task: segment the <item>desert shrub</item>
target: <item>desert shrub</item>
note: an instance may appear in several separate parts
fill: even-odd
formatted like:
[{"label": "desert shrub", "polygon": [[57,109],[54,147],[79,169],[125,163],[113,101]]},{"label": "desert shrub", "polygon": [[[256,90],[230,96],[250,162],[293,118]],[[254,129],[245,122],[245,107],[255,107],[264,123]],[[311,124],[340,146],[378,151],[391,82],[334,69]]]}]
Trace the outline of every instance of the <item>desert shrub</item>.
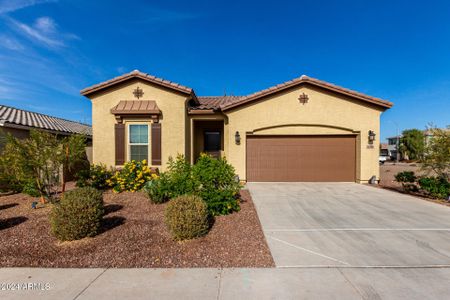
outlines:
[{"label": "desert shrub", "polygon": [[429,129],[431,134],[431,138],[427,144],[425,153],[424,162],[421,168],[428,171],[433,171],[440,177],[447,178],[445,179],[450,180],[450,126],[446,129],[442,129],[434,128]]},{"label": "desert shrub", "polygon": [[437,198],[446,199],[450,196],[450,184],[445,178],[441,177],[424,177],[419,179],[419,184],[421,189],[426,192],[433,197]]},{"label": "desert shrub", "polygon": [[403,190],[406,192],[411,192],[419,190],[416,184],[417,177],[413,171],[404,171],[396,174],[395,177],[396,181],[402,184]]},{"label": "desert shrub", "polygon": [[414,183],[417,179],[414,172],[412,171],[404,171],[396,174],[395,177],[396,181],[402,183]]},{"label": "desert shrub", "polygon": [[109,188],[108,181],[113,175],[113,170],[109,169],[103,164],[92,164],[88,170],[82,170],[78,172],[76,176],[77,180],[76,184],[78,188],[79,187],[84,187],[89,186],[100,190],[104,190]]},{"label": "desert shrub", "polygon": [[147,164],[146,160],[139,162],[133,160],[129,162],[126,162],[122,169],[115,172],[111,179],[107,180],[107,183],[113,188],[113,192],[119,193],[125,191],[129,191],[133,192],[141,190],[144,186],[146,182],[158,178],[158,175],[152,172],[151,168]]},{"label": "desert shrub", "polygon": [[237,180],[234,168],[223,158],[216,159],[206,154],[202,154],[192,169],[192,175],[196,188],[195,194],[199,196],[207,203],[209,211],[213,215],[225,215],[240,210],[239,201],[239,191],[241,187]]},{"label": "desert shrub", "polygon": [[[69,171],[72,164],[81,160],[81,155],[85,155],[84,146],[85,137],[78,135],[74,135],[69,137],[59,138],[57,135],[42,131],[35,130],[31,130],[28,138],[24,139],[20,139],[16,138],[11,135],[6,135],[6,143],[0,157],[0,165],[7,166],[7,168],[3,167],[12,182],[17,183],[26,184],[32,180],[36,183],[36,189],[39,193],[42,201],[48,200],[54,201],[58,192],[63,168],[66,167]],[[62,181],[64,187],[64,177]]]},{"label": "desert shrub", "polygon": [[64,241],[81,239],[81,238],[94,236],[98,234],[101,226],[101,223],[104,212],[103,197],[101,192],[91,187],[83,187],[71,191],[65,192],[60,202],[54,204],[50,215],[51,231],[59,240]]},{"label": "desert shrub", "polygon": [[205,202],[199,196],[183,195],[171,200],[167,206],[165,212],[165,222],[172,236],[176,240],[185,240],[203,236],[207,234],[209,229],[209,219],[208,208]]},{"label": "desert shrub", "polygon": [[33,197],[39,197],[40,195],[40,193],[36,183],[34,180],[28,180],[21,183],[22,190],[20,191],[23,193],[29,195]]},{"label": "desert shrub", "polygon": [[200,196],[207,204],[209,212],[213,215],[224,215],[229,214],[240,209],[239,202],[239,196],[240,184],[235,180],[236,176],[234,168],[224,159],[216,159],[206,154],[202,154],[195,165],[191,166],[180,154],[175,160],[170,159],[167,171],[160,174],[160,178],[146,184],[145,189],[149,198],[155,203],[161,203],[176,197],[187,194]]},{"label": "desert shrub", "polygon": [[0,192],[12,191],[17,192],[21,192],[23,189],[23,182],[18,179],[15,175],[11,174],[11,172],[7,170],[8,168],[6,165],[4,168],[1,162],[1,157],[0,159]]},{"label": "desert shrub", "polygon": [[171,156],[168,161],[167,176],[169,177],[169,181],[171,185],[171,193],[170,198],[174,198],[183,195],[187,194],[191,194],[195,191],[196,185],[192,177],[192,167],[190,163],[185,159],[183,155],[178,155],[174,160]]},{"label": "desert shrub", "polygon": [[172,186],[171,182],[167,173],[161,173],[159,177],[154,179],[147,182],[143,188],[151,202],[156,203],[162,203],[166,202],[171,198],[172,192]]},{"label": "desert shrub", "polygon": [[160,172],[159,178],[148,181],[144,187],[144,190],[149,198],[154,203],[162,203],[167,201],[172,198],[187,194],[194,194],[195,190],[195,183],[192,178],[192,167],[185,159],[183,155],[178,155],[176,159],[170,157],[168,163],[167,172]]}]

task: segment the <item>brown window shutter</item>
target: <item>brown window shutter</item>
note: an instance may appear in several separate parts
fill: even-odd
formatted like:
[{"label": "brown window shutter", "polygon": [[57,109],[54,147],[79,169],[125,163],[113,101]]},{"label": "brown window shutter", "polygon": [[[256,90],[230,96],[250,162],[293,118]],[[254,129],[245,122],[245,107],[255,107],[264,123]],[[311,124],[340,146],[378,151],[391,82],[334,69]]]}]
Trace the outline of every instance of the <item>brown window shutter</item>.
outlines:
[{"label": "brown window shutter", "polygon": [[151,136],[152,140],[151,141],[151,145],[152,165],[161,165],[161,158],[162,154],[161,149],[161,124],[159,123],[152,123],[151,128]]},{"label": "brown window shutter", "polygon": [[123,165],[125,162],[125,124],[115,124],[115,164],[118,165]]}]

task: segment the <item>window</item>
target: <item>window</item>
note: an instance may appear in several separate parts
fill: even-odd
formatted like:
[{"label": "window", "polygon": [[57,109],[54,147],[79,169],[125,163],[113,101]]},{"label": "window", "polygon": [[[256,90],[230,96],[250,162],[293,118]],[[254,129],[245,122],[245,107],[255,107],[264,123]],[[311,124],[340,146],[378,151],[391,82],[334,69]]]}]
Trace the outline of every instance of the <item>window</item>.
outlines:
[{"label": "window", "polygon": [[141,125],[129,124],[129,159],[137,161],[148,160],[148,140],[149,142],[148,135],[148,125]]}]

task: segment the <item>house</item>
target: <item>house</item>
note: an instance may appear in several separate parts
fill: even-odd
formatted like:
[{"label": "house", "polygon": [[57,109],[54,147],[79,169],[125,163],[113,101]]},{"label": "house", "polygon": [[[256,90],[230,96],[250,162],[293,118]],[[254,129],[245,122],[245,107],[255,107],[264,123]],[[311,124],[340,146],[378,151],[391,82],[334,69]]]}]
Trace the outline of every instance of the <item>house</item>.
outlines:
[{"label": "house", "polygon": [[380,156],[386,157],[389,160],[392,154],[390,150],[389,149],[389,144],[385,143],[381,143],[380,146]]},{"label": "house", "polygon": [[85,124],[43,114],[20,109],[0,104],[0,131],[10,134],[18,138],[28,138],[30,130],[35,129],[44,131],[62,136],[66,136],[74,134],[83,134],[87,136],[87,144],[86,151],[87,157],[91,162],[92,158],[92,129],[90,125]]},{"label": "house", "polygon": [[248,181],[329,181],[366,182],[373,176],[379,177],[379,143],[378,139],[381,113],[392,106],[391,102],[372,97],[316,79],[303,76],[246,96],[198,96],[191,88],[135,70],[126,74],[92,86],[80,92],[92,101],[93,155],[94,163],[103,163],[110,166],[119,167],[127,161],[147,159],[151,165],[164,170],[169,157],[182,154],[193,163],[203,151],[216,156],[225,156],[234,167],[241,180]]},{"label": "house", "polygon": [[[390,156],[392,160],[396,160],[397,158],[398,148],[401,142],[401,135],[397,135],[399,136],[388,137],[387,139],[388,143],[388,150],[390,154]],[[401,159],[401,152],[400,154],[399,159]]]}]

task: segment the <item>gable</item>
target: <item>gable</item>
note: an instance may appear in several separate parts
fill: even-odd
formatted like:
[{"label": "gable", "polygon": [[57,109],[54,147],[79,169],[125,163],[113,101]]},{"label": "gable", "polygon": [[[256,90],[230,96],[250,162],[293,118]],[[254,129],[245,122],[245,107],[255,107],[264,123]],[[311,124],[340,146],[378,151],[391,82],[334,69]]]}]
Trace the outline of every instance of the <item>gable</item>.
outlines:
[{"label": "gable", "polygon": [[190,88],[171,81],[165,80],[161,78],[156,77],[152,75],[141,72],[137,70],[134,71],[94,85],[86,88],[80,91],[81,95],[91,98],[100,93],[104,93],[119,86],[123,86],[129,83],[138,81],[148,83],[146,84],[175,93],[188,96],[196,100],[195,92]]},{"label": "gable", "polygon": [[382,108],[385,109],[391,108],[393,104],[391,102],[378,98],[366,95],[365,94],[348,89],[323,81],[303,75],[301,77],[291,80],[244,97],[239,98],[235,101],[227,101],[220,105],[222,112],[243,105],[261,100],[269,96],[273,96],[280,93],[303,86],[310,86],[319,88],[327,92],[334,93],[338,95],[348,97],[362,102],[369,103]]}]

